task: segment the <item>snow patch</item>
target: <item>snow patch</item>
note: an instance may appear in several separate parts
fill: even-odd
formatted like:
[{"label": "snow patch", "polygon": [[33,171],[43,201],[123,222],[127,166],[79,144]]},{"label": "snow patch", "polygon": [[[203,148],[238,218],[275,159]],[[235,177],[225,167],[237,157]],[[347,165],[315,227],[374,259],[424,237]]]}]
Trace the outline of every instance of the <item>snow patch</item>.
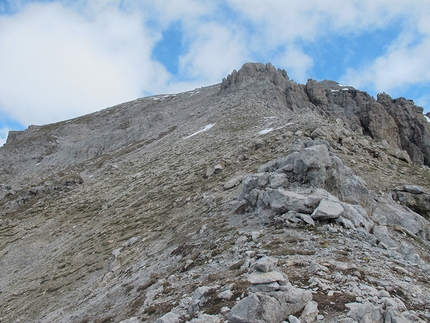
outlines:
[{"label": "snow patch", "polygon": [[194,91],[190,93],[190,96],[192,96],[199,93],[201,91],[195,91],[194,93]]},{"label": "snow patch", "polygon": [[289,125],[295,124],[290,122],[291,123],[288,123],[282,126],[275,128],[267,128],[262,130],[258,132],[258,135],[263,135],[271,132],[272,131],[281,129]]},{"label": "snow patch", "polygon": [[430,123],[430,118],[426,116],[424,116],[428,123],[429,121]]},{"label": "snow patch", "polygon": [[262,130],[259,132],[257,133],[260,135],[266,134],[274,130],[274,128],[269,128]]},{"label": "snow patch", "polygon": [[212,128],[215,124],[215,123],[207,125],[205,127],[198,131],[190,135],[185,137],[184,139],[187,139],[194,136],[198,134],[206,131]]}]

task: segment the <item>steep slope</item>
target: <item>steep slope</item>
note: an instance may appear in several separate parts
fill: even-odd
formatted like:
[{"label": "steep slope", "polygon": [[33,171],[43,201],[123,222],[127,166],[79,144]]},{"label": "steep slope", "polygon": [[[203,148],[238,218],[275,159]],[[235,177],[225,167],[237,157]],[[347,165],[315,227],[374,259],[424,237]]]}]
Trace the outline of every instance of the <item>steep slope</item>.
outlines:
[{"label": "steep slope", "polygon": [[[1,188],[0,304],[3,322],[128,322],[154,321],[165,315],[159,322],[227,320],[270,321],[273,317],[253,318],[237,309],[257,294],[271,302],[273,297],[251,286],[249,276],[264,255],[276,258],[269,267],[285,274],[280,280],[291,283],[287,290],[303,296],[306,303],[296,302],[289,313],[277,311],[285,321],[290,314],[300,316],[311,295],[325,321],[347,319],[345,304],[351,302],[349,319],[360,321],[359,312],[371,307],[374,315],[386,320],[388,316],[413,321],[429,319],[429,228],[428,219],[429,161],[429,126],[420,109],[405,99],[393,100],[384,94],[375,100],[365,93],[330,81],[317,82],[310,79],[305,86],[288,79],[286,72],[267,64],[248,63],[217,85],[175,95],[162,95],[139,99],[89,115],[55,124],[31,127],[23,132],[11,132],[5,146],[0,148]],[[327,218],[315,216],[324,208],[326,199],[331,203],[330,210],[342,207],[342,211]],[[288,161],[280,168],[279,159],[286,156]],[[361,217],[351,215],[352,209],[358,209]],[[350,182],[353,174],[364,178]],[[255,177],[259,184],[246,185]],[[269,292],[284,293],[280,288]],[[398,203],[407,205],[419,214]]]}]

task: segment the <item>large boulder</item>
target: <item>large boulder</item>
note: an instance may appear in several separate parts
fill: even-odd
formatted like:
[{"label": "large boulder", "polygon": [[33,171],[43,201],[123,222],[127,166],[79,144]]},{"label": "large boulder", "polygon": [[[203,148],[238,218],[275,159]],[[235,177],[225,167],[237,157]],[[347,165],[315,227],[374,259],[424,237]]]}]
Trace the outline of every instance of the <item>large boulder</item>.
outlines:
[{"label": "large boulder", "polygon": [[282,321],[290,315],[302,310],[312,299],[312,293],[306,290],[290,287],[289,291],[278,291],[267,293],[252,293],[243,299],[232,308],[228,316],[228,321],[231,323],[246,323],[250,322],[261,323],[278,323]]},{"label": "large boulder", "polygon": [[393,193],[393,199],[403,205],[407,207],[429,220],[430,218],[430,196],[422,187],[415,185],[406,185],[395,189]]},{"label": "large boulder", "polygon": [[[243,182],[242,197],[244,197],[253,189],[261,189],[267,186],[268,182],[276,183],[283,187],[292,186],[299,186],[303,188],[321,188],[326,190],[337,197],[342,201],[354,204],[360,204],[364,205],[368,196],[368,191],[365,182],[359,177],[353,174],[352,170],[343,164],[342,160],[336,155],[330,151],[326,143],[316,140],[310,140],[301,148],[284,157],[278,158],[265,164],[258,169],[259,173],[245,176]],[[278,173],[285,174],[285,179],[269,180],[275,178],[274,173]],[[272,193],[285,196],[285,193],[281,192]],[[273,184],[269,187],[276,189],[276,184]]]},{"label": "large boulder", "polygon": [[398,226],[408,230],[411,233],[419,237],[423,238],[428,239],[430,231],[429,224],[423,217],[407,208],[400,206],[394,201],[390,199],[386,198],[380,198],[377,204],[375,204],[375,208],[372,214],[372,220],[381,225],[393,227],[394,226]]}]

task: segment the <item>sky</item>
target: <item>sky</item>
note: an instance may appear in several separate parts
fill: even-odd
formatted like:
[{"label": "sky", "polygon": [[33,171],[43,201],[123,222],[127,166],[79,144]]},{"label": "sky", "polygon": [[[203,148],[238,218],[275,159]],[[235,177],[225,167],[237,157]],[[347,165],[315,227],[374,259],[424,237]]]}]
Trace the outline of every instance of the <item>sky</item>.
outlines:
[{"label": "sky", "polygon": [[374,97],[383,91],[394,98],[401,97],[411,99],[426,111],[430,110],[430,0],[170,0],[0,0],[0,146],[6,141],[8,130],[22,130],[33,124],[39,125],[62,121],[141,97],[157,94],[176,93],[218,83],[235,69],[239,69],[246,62],[271,62],[275,67],[285,69],[292,80],[304,84],[309,77],[319,81],[329,79],[366,91]]}]

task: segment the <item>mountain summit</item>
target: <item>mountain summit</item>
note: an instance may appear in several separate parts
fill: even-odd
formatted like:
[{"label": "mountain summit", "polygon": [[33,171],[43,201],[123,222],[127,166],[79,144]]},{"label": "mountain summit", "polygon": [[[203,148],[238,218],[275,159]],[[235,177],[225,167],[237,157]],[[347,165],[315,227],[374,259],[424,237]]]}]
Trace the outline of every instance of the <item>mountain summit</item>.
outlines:
[{"label": "mountain summit", "polygon": [[237,323],[252,322],[428,322],[430,318],[430,194],[430,126],[419,107],[409,100],[379,94],[376,99],[352,87],[326,80],[297,84],[283,71],[269,64],[247,63],[215,85],[177,94],[158,95],[139,99],[67,121],[10,132],[7,142],[0,150],[0,322],[120,322],[124,323],[223,322]]}]

